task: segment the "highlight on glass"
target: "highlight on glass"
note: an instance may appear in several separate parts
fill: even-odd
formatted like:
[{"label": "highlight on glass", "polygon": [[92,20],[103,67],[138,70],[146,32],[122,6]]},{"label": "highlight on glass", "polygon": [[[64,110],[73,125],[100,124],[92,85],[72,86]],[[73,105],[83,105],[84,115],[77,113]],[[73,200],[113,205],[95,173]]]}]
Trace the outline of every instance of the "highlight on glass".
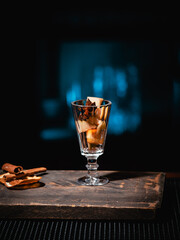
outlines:
[{"label": "highlight on glass", "polygon": [[103,154],[104,150],[105,143],[110,112],[112,103],[108,100],[104,100],[103,98],[91,97],[87,97],[87,99],[78,100],[71,103],[73,114],[77,132],[80,148],[81,154],[87,158],[87,164],[86,166],[88,171],[86,176],[81,177],[78,181],[79,184],[84,185],[104,185],[110,181],[105,177],[99,176],[98,172],[97,170],[99,166],[97,162],[98,157]]}]

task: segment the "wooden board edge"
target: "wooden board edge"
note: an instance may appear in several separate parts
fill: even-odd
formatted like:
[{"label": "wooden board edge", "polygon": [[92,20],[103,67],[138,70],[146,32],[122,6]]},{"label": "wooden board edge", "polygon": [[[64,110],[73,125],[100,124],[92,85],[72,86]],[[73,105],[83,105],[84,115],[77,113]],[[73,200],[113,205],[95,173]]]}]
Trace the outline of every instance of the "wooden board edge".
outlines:
[{"label": "wooden board edge", "polygon": [[94,219],[101,220],[105,219],[108,220],[119,220],[142,219],[142,220],[155,218],[155,213],[156,213],[155,209],[149,209],[139,208],[129,210],[129,208],[118,209],[114,208],[89,207],[81,207],[61,206],[57,207],[41,206],[0,206],[0,211],[1,213],[0,218],[25,219],[77,219],[81,220],[85,219],[89,219],[93,220]]}]

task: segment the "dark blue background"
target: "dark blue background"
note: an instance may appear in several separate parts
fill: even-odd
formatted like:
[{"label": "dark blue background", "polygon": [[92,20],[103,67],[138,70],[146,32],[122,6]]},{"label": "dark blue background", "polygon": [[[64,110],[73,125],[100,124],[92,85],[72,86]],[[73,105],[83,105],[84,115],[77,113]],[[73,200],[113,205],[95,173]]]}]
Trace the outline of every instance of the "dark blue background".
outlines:
[{"label": "dark blue background", "polygon": [[[179,167],[180,100],[179,95],[180,76],[179,71],[180,59],[180,46],[178,33],[179,19],[176,11],[124,11],[116,9],[68,9],[64,10],[42,9],[31,9],[22,11],[18,10],[8,13],[6,19],[6,27],[4,32],[5,40],[4,48],[7,60],[7,67],[5,81],[6,87],[3,94],[2,109],[2,116],[5,121],[2,125],[3,139],[1,155],[1,163],[10,162],[17,164],[22,164],[25,168],[40,166],[45,166],[50,169],[85,169],[85,159],[80,154],[79,147],[76,135],[59,139],[46,140],[41,137],[42,130],[48,126],[48,120],[42,115],[42,99],[51,98],[58,95],[57,86],[59,59],[57,52],[58,46],[65,42],[117,42],[127,47],[134,43],[136,53],[136,43],[142,42],[141,55],[134,53],[138,63],[143,65],[143,57],[148,56],[139,74],[139,93],[141,97],[141,123],[135,131],[131,132],[125,131],[120,134],[108,134],[104,155],[99,158],[100,169],[164,171],[177,171]],[[69,109],[64,104],[63,113],[66,119]],[[47,59],[45,71],[41,70],[40,66],[44,64],[45,58]],[[48,84],[48,91],[42,94],[45,84]],[[50,125],[57,125],[56,119]],[[42,47],[45,41],[47,47]],[[63,119],[60,126],[64,126]]]}]

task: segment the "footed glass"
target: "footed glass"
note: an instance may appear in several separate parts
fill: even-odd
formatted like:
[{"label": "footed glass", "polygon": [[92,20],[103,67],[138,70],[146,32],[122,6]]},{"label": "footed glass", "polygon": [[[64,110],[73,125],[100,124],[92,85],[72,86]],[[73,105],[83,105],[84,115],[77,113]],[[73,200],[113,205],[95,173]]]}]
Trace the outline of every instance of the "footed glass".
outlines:
[{"label": "footed glass", "polygon": [[[102,177],[98,175],[98,171],[97,170],[99,166],[97,162],[98,157],[103,154],[104,150],[105,143],[109,118],[111,106],[111,101],[101,99],[98,101],[99,98],[92,98],[91,101],[87,98],[89,100],[78,100],[71,103],[73,112],[74,119],[76,127],[79,142],[81,154],[87,158],[87,164],[86,166],[88,171],[86,176],[81,177],[78,181],[79,184],[84,185],[103,185],[109,182],[109,181],[106,177]],[[95,102],[92,101],[95,99]]]}]

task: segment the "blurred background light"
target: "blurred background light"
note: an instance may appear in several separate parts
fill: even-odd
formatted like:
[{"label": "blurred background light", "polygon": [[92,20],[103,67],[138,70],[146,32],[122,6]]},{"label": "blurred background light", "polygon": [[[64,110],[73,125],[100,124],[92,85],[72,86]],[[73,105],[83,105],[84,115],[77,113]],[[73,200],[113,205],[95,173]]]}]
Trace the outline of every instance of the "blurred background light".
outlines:
[{"label": "blurred background light", "polygon": [[[47,118],[54,118],[54,122],[51,124],[52,130],[49,129],[49,125],[42,130],[41,138],[45,140],[50,139],[56,139],[65,137],[69,137],[74,134],[75,127],[71,110],[71,103],[72,101],[90,96],[102,97],[111,100],[113,104],[112,107],[109,124],[109,134],[120,135],[127,131],[132,132],[136,132],[141,123],[141,105],[140,82],[138,64],[133,52],[126,52],[126,43],[110,42],[64,42],[59,45],[58,83],[56,84],[58,87],[58,95],[54,99],[44,98],[42,106]],[[68,109],[66,115],[64,112],[66,107]],[[59,119],[63,116],[64,121]],[[60,124],[61,121],[65,124]]]},{"label": "blurred background light", "polygon": [[93,86],[94,96],[102,96],[103,94],[103,68],[101,67],[95,67],[94,71],[94,75]]},{"label": "blurred background light", "polygon": [[72,83],[72,84],[71,88],[66,91],[66,101],[68,106],[72,105],[71,104],[71,102],[76,100],[81,99],[81,87],[79,83]]},{"label": "blurred background light", "polygon": [[60,128],[51,128],[49,129],[45,129],[41,131],[41,138],[45,140],[54,140],[65,139],[71,137],[72,135],[71,131],[68,131],[68,129]]},{"label": "blurred background light", "polygon": [[57,99],[44,99],[42,103],[42,109],[45,115],[49,118],[57,117],[56,116],[59,110],[59,101],[58,103]]},{"label": "blurred background light", "polygon": [[125,97],[125,94],[126,96],[128,86],[126,78],[126,73],[123,71],[117,71],[116,75],[117,87],[117,96],[121,97]]}]

